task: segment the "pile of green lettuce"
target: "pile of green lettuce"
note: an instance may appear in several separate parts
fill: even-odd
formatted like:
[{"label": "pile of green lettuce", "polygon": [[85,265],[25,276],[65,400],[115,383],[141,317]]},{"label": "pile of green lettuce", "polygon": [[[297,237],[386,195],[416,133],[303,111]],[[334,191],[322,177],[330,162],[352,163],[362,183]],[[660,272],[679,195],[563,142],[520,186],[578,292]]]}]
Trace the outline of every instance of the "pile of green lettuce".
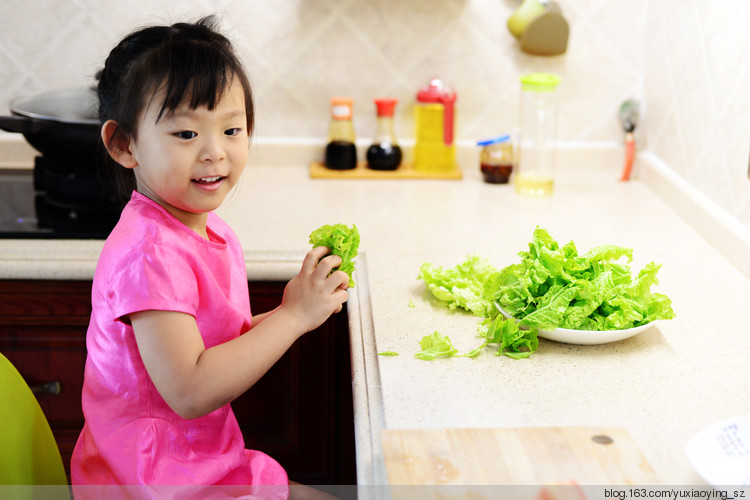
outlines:
[{"label": "pile of green lettuce", "polygon": [[504,311],[524,325],[545,330],[560,328],[597,331],[627,329],[674,317],[670,299],[665,295],[651,291],[652,286],[658,284],[657,273],[662,264],[648,263],[635,277],[631,276],[630,266],[621,260],[632,261],[632,249],[611,245],[597,246],[580,256],[573,241],[561,246],[544,229],[536,228],[528,252],[520,252],[521,262],[505,267],[490,285],[493,289],[492,297]]},{"label": "pile of green lettuce", "polygon": [[320,246],[325,246],[329,248],[332,254],[342,257],[342,263],[336,269],[346,272],[350,278],[348,286],[351,288],[355,286],[352,274],[355,268],[354,259],[357,255],[360,242],[360,234],[355,224],[350,228],[344,224],[334,224],[321,226],[310,234],[309,243],[313,244],[313,248]]},{"label": "pile of green lettuce", "polygon": [[[527,357],[538,347],[537,330],[551,331],[559,327],[582,330],[616,330],[636,327],[658,320],[672,319],[674,315],[668,296],[650,291],[658,282],[656,275],[662,265],[650,262],[633,278],[628,263],[632,261],[632,249],[611,245],[598,246],[580,256],[573,241],[560,246],[545,229],[536,228],[527,251],[520,252],[521,261],[497,271],[486,259],[473,255],[455,267],[447,268],[427,263],[422,264],[419,275],[433,295],[452,309],[459,307],[485,319],[479,326],[479,334],[485,341],[477,348],[466,355],[474,356],[489,344],[498,344],[498,353],[518,358]],[[507,321],[499,313],[497,306],[514,319]]]}]

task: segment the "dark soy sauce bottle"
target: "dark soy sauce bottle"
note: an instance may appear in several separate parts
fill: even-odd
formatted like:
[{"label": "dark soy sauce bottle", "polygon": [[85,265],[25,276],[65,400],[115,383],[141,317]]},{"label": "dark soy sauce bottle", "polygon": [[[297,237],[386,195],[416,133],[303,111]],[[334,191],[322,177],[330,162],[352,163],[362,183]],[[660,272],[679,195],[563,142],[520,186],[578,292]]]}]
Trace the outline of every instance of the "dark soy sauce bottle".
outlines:
[{"label": "dark soy sauce bottle", "polygon": [[353,99],[342,97],[335,97],[331,99],[331,118],[327,144],[325,150],[324,165],[330,169],[343,170],[352,169],[357,166],[357,153],[355,143],[355,137],[352,119],[353,113]]},{"label": "dark soy sauce bottle", "polygon": [[375,170],[394,170],[398,168],[402,160],[402,152],[396,140],[393,124],[393,117],[395,106],[398,100],[390,98],[375,99],[377,114],[377,132],[374,139],[374,143],[369,147],[366,154],[367,164],[368,168]]},{"label": "dark soy sauce bottle", "polygon": [[355,143],[339,140],[335,140],[328,143],[325,150],[325,166],[332,169],[343,170],[355,168],[357,163],[357,153]]}]

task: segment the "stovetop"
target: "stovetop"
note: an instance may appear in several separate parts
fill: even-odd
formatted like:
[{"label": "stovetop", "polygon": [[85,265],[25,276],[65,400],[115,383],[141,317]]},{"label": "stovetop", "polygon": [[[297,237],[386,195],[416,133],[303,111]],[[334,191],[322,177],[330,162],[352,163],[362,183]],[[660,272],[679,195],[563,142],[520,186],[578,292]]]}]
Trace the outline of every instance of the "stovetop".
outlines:
[{"label": "stovetop", "polygon": [[[110,221],[92,223],[86,220],[83,224],[75,224],[77,216],[75,209],[70,207],[60,210],[50,207],[50,203],[43,194],[35,190],[33,170],[0,170],[0,238],[30,239],[106,239],[114,224]],[[64,212],[65,223],[59,223],[58,212]],[[51,210],[57,211],[52,215]]]}]

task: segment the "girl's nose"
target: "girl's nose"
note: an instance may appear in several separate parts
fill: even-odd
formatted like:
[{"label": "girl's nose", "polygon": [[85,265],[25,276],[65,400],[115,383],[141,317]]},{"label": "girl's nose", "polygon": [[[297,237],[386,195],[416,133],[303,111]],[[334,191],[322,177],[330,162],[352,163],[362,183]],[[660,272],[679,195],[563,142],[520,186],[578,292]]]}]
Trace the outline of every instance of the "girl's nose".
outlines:
[{"label": "girl's nose", "polygon": [[224,158],[225,154],[220,138],[211,138],[206,138],[205,142],[201,151],[201,161],[206,162],[215,162]]}]

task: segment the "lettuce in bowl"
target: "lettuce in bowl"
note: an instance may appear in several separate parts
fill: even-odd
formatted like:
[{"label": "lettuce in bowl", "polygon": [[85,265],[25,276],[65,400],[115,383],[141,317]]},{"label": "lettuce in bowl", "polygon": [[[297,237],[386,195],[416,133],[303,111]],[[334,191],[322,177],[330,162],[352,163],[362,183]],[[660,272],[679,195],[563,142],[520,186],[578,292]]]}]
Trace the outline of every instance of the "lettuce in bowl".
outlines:
[{"label": "lettuce in bowl", "polygon": [[632,259],[632,249],[611,245],[601,245],[580,256],[573,241],[560,246],[545,229],[537,228],[529,245],[529,250],[520,252],[521,262],[507,266],[501,270],[494,285],[493,299],[502,310],[519,321],[521,325],[549,331],[559,328],[596,331],[625,330],[642,326],[655,321],[675,318],[670,300],[666,295],[653,292],[650,288],[658,283],[657,274],[662,265],[650,262],[633,278],[628,264]]},{"label": "lettuce in bowl", "polygon": [[[572,241],[560,246],[545,229],[536,228],[527,250],[519,253],[521,260],[498,271],[487,259],[471,254],[459,265],[449,268],[423,263],[418,276],[434,296],[452,309],[459,307],[485,319],[479,326],[479,336],[486,340],[468,356],[473,357],[489,344],[497,344],[500,353],[515,357],[526,357],[538,348],[537,336],[573,344],[597,344],[617,341],[639,333],[655,321],[675,318],[671,300],[665,295],[651,291],[658,282],[657,274],[662,265],[650,262],[633,277],[629,266],[634,250],[616,245],[600,245],[581,255]],[[514,320],[507,325],[499,316],[505,317]]]}]

